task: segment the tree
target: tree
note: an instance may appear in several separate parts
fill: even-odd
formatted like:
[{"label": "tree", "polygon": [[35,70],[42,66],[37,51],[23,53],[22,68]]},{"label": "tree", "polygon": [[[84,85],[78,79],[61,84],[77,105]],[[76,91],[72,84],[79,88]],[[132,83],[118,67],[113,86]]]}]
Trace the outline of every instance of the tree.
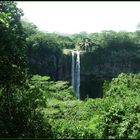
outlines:
[{"label": "tree", "polygon": [[[5,128],[6,123],[10,125],[9,128],[12,126],[12,121],[15,115],[14,108],[15,110],[14,104],[15,106],[15,98],[18,94],[15,94],[15,87],[20,87],[25,83],[26,79],[27,72],[26,65],[26,43],[25,39],[26,37],[20,21],[20,17],[23,15],[22,10],[21,10],[16,7],[16,3],[12,1],[0,1],[0,92],[1,90],[0,99],[0,123],[0,127]],[[5,123],[1,118],[1,117],[5,119]],[[14,129],[13,127],[11,130]]]},{"label": "tree", "polygon": [[27,20],[21,20],[22,25],[28,37],[29,36],[30,36],[39,32],[37,26],[36,25],[32,23]]},{"label": "tree", "polygon": [[76,46],[77,49],[88,51],[92,51],[96,48],[94,47],[100,46],[96,44],[89,38],[84,38],[83,40],[79,41],[77,41]]},{"label": "tree", "polygon": [[23,28],[20,21],[20,17],[23,15],[22,10],[17,8],[16,5],[16,3],[11,1],[5,1],[7,2],[0,1],[0,47],[0,78],[0,86],[5,88],[7,90],[11,87],[15,85],[19,85],[23,84],[26,78],[25,77],[27,71],[26,70],[26,51],[25,36]]}]

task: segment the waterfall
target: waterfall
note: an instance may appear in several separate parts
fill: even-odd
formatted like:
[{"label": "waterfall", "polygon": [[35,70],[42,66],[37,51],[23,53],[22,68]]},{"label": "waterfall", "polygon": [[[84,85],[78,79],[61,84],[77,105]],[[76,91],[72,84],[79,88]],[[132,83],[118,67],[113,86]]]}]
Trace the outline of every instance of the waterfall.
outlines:
[{"label": "waterfall", "polygon": [[74,80],[74,68],[75,66],[74,61],[75,63],[74,58],[74,51],[72,51],[72,68],[71,66],[72,70],[71,68],[72,74],[72,87],[74,88],[75,83]]},{"label": "waterfall", "polygon": [[76,89],[76,94],[79,99],[80,97],[80,53],[81,52],[77,51],[77,55],[76,64],[76,76],[75,76],[77,80]]},{"label": "waterfall", "polygon": [[[72,86],[75,92],[77,97],[78,97],[79,100],[80,98],[80,52],[78,51],[74,52],[76,51],[72,51],[72,71],[71,69],[72,73]],[[76,61],[75,58],[75,53],[76,55]]]}]

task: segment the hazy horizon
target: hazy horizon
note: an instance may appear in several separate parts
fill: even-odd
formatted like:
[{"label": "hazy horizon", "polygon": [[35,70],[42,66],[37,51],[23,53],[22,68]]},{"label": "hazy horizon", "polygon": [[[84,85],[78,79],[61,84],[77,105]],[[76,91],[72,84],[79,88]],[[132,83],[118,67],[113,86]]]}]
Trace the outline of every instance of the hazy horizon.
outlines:
[{"label": "hazy horizon", "polygon": [[66,34],[70,34],[79,33],[84,31],[88,33],[99,32],[105,30],[124,31],[132,32],[135,31],[137,26],[140,21],[140,15],[139,17],[140,9],[140,2],[24,2],[20,1],[22,2],[17,2],[17,6],[23,10],[24,14],[23,19],[28,19],[30,23],[31,22],[35,24],[39,29],[39,30],[49,32],[56,32]]}]

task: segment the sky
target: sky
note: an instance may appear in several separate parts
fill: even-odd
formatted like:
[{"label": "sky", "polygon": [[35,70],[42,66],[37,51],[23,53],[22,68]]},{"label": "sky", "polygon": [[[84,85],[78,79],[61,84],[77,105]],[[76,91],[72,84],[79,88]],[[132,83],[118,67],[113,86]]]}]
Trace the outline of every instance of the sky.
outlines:
[{"label": "sky", "polygon": [[140,2],[137,1],[133,2],[132,1],[128,2],[108,2],[110,1],[104,2],[95,2],[90,1],[86,2],[87,1],[76,2],[64,1],[66,2],[58,1],[60,2],[43,1],[41,2],[37,1],[31,2],[19,1],[21,2],[17,2],[17,6],[23,10],[24,14],[23,19],[27,19],[31,22],[35,24],[41,31],[51,32],[68,33],[68,34],[79,33],[85,31],[88,33],[100,32],[104,30],[125,31],[135,31],[137,26],[140,21]]}]

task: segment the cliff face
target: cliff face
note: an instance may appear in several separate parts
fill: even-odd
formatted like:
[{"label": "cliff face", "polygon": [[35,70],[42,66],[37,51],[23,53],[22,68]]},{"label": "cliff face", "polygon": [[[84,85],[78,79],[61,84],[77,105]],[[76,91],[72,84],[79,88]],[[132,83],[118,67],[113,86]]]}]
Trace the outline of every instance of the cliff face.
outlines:
[{"label": "cliff face", "polygon": [[[87,52],[81,53],[80,58],[80,67],[81,84],[80,88],[81,98],[83,99],[87,97],[92,97],[94,98],[103,96],[102,89],[103,84],[104,80],[110,80],[114,77],[123,72],[128,73],[139,73],[140,71],[140,61],[139,50],[129,50],[125,49],[119,50],[111,50],[99,49],[94,52]],[[61,72],[59,79],[67,80],[71,81],[71,61],[72,57],[70,52],[69,54],[65,55],[62,60],[63,60],[60,66],[60,70],[63,69],[63,72]]]},{"label": "cliff face", "polygon": [[[114,77],[123,72],[128,73],[136,73],[140,72],[140,60],[139,49],[135,49],[131,50],[127,49],[120,49],[116,50],[106,49],[97,49],[96,51],[92,52],[82,52],[80,55],[80,67],[81,84],[80,88],[81,98],[83,99],[86,97],[94,97],[92,98],[98,97],[102,97],[102,89],[103,81],[106,80],[110,80]],[[30,58],[30,69],[35,73],[43,75],[48,75],[52,77],[52,79],[57,80],[65,80],[71,82],[71,64],[72,60],[71,51],[67,52],[69,53],[62,53],[58,55],[55,55],[45,56],[41,58],[40,59],[36,57],[32,58],[32,62]]]},{"label": "cliff face", "polygon": [[122,72],[130,72],[135,73],[139,72],[140,60],[137,56],[135,52],[129,52],[126,50],[123,50],[119,51],[111,51],[107,53],[101,52],[97,56],[97,53],[86,53],[81,56],[81,64],[82,62],[81,68],[81,72],[85,73],[86,70],[89,73],[87,74],[104,75],[110,75],[114,76],[117,75]]},{"label": "cliff face", "polygon": [[65,55],[67,54],[62,54],[58,59],[59,63],[58,68],[58,80],[70,81],[71,79],[71,58],[72,60],[71,55],[69,52],[69,54]]},{"label": "cliff face", "polygon": [[81,90],[84,99],[86,95],[88,92],[89,97],[102,97],[102,87],[104,80],[110,80],[114,77],[123,72],[128,73],[139,73],[140,71],[140,58],[138,55],[138,51],[120,50],[115,50],[117,51],[111,50],[109,51],[99,50],[97,52],[91,53],[85,53],[82,55],[81,56]]}]

